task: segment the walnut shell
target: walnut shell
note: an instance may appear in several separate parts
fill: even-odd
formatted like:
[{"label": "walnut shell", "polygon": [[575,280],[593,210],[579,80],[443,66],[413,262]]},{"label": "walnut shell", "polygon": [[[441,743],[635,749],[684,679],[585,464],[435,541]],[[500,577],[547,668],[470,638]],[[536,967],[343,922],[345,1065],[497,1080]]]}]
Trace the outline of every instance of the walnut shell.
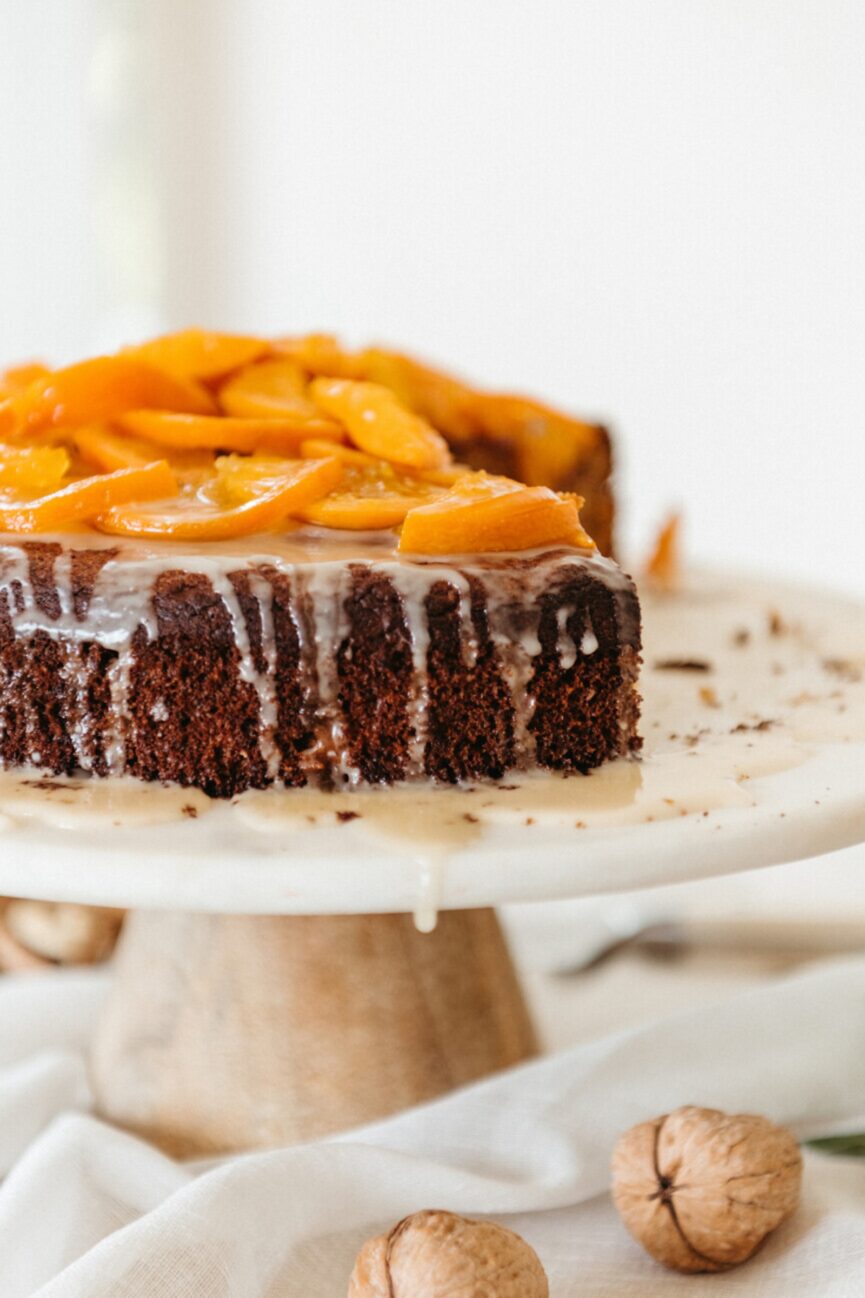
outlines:
[{"label": "walnut shell", "polygon": [[54,903],[25,899],[12,899],[6,906],[2,922],[13,940],[40,960],[49,963],[74,964],[98,963],[110,956],[122,924],[123,912],[112,908],[93,907],[72,903]]},{"label": "walnut shell", "polygon": [[683,1272],[714,1272],[728,1269],[750,1258],[769,1234],[796,1209],[800,1194],[802,1162],[796,1140],[788,1130],[756,1115],[728,1115],[716,1110],[688,1106],[632,1128],[619,1139],[613,1155],[613,1199],[624,1222],[632,1234],[658,1262]]},{"label": "walnut shell", "polygon": [[397,1224],[390,1232],[368,1241],[359,1253],[349,1285],[348,1298],[470,1298],[548,1298],[547,1277],[536,1253],[519,1235],[496,1224],[471,1220],[448,1212],[431,1210],[415,1213]]}]

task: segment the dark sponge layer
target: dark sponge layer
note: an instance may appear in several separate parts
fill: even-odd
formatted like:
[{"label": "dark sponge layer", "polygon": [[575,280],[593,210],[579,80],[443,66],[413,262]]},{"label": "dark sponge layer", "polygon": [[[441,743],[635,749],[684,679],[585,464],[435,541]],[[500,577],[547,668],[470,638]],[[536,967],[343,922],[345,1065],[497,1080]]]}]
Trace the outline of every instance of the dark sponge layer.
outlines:
[{"label": "dark sponge layer", "polygon": [[[582,772],[638,747],[636,680],[639,661],[639,608],[631,587],[613,588],[583,564],[558,565],[529,604],[519,577],[474,561],[461,589],[446,578],[430,581],[421,612],[408,617],[403,597],[385,568],[362,563],[348,565],[336,643],[316,647],[315,613],[296,575],[265,564],[228,573],[244,626],[240,637],[234,614],[207,576],[179,568],[160,572],[151,585],[151,630],[140,624],[127,647],[118,651],[87,637],[92,590],[111,551],[73,551],[65,600],[77,623],[75,636],[64,629],[61,594],[55,582],[60,545],[35,543],[26,546],[31,599],[47,628],[16,633],[15,617],[24,607],[23,583],[13,580],[0,590],[0,758],[6,768],[31,764],[55,773],[119,773],[200,788],[213,797],[227,797],[279,781],[291,786],[352,782],[387,784],[411,777],[451,782],[501,777],[510,769],[538,766]],[[533,624],[540,644],[521,682],[509,670],[503,623],[515,648]],[[420,614],[428,640],[419,656],[410,629]],[[262,680],[273,702],[272,725],[262,726]],[[332,666],[333,682],[329,698],[320,678],[323,660]],[[562,655],[563,634],[573,649]],[[493,604],[498,634],[491,632]]]}]

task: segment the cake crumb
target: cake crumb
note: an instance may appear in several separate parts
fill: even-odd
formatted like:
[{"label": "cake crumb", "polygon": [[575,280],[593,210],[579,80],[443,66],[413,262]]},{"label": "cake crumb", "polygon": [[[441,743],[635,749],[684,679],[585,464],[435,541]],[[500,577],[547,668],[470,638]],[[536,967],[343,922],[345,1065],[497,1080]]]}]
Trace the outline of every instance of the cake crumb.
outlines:
[{"label": "cake crumb", "polygon": [[341,823],[347,823],[361,817],[359,812],[348,810],[339,810],[335,813],[337,820]]},{"label": "cake crumb", "polygon": [[846,659],[834,658],[827,658],[822,660],[822,667],[828,673],[835,675],[848,682],[857,683],[862,680],[862,671],[860,667]]},{"label": "cake crumb", "polygon": [[747,628],[737,628],[734,632],[731,638],[734,646],[739,647],[744,647],[750,642],[751,634]]},{"label": "cake crumb", "polygon": [[698,659],[667,659],[654,662],[654,669],[658,671],[674,671],[707,673],[713,670],[712,664],[706,660]]},{"label": "cake crumb", "polygon": [[777,609],[770,609],[767,614],[768,628],[769,634],[774,637],[779,637],[786,634],[789,629],[783,618]]},{"label": "cake crumb", "polygon": [[195,819],[198,817],[198,811],[196,807],[190,804],[185,804],[182,808],[182,814],[188,818]]},{"label": "cake crumb", "polygon": [[700,688],[699,695],[701,702],[706,706],[717,710],[721,706],[714,688],[706,686]]},{"label": "cake crumb", "polygon": [[473,824],[479,823],[479,817],[471,813],[463,813],[463,819],[467,822]]}]

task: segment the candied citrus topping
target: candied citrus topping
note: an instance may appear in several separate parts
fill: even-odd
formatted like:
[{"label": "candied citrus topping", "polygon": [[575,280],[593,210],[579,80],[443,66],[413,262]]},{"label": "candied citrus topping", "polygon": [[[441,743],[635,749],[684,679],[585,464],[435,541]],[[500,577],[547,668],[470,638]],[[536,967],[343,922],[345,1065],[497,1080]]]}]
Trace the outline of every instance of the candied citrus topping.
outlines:
[{"label": "candied citrus topping", "polygon": [[74,426],[111,419],[130,409],[153,407],[184,412],[204,414],[214,412],[214,401],[204,389],[190,381],[182,380],[131,357],[117,355],[85,361],[54,372],[37,379],[0,406],[0,433],[14,436],[37,432],[47,427]]},{"label": "candied citrus topping", "polygon": [[[131,412],[119,417],[116,422],[123,429],[161,446],[178,450],[202,449],[239,451],[249,453],[260,451],[293,457],[308,434],[303,420],[201,416],[144,410]],[[334,438],[339,437],[339,430],[334,427]]]},{"label": "candied citrus topping", "polygon": [[194,496],[181,498],[169,506],[147,508],[136,503],[112,508],[95,519],[95,525],[102,531],[115,535],[177,540],[224,540],[268,530],[285,523],[299,509],[332,490],[340,480],[342,469],[336,459],[320,460],[283,461],[281,474],[266,480],[260,491],[234,507],[221,502],[218,491],[200,489]]},{"label": "candied citrus topping", "polygon": [[593,544],[579,524],[579,497],[559,495],[544,487],[528,487],[508,479],[478,473],[467,475],[436,500],[412,509],[406,516],[399,544],[399,550],[441,554],[516,551],[557,544],[592,548]]},{"label": "candied citrus topping", "polygon": [[450,458],[447,444],[430,424],[403,406],[391,390],[379,384],[338,379],[317,378],[310,385],[311,396],[322,410],[336,419],[345,427],[352,442],[363,451],[396,464],[423,469],[432,469],[444,466]]},{"label": "candied citrus topping", "polygon": [[259,359],[270,351],[270,344],[265,340],[255,337],[206,331],[199,328],[192,328],[159,337],[153,340],[125,349],[125,353],[181,377],[205,380],[216,380]]},{"label": "candied citrus topping", "polygon": [[370,465],[347,464],[338,490],[304,508],[298,515],[306,521],[320,526],[350,530],[374,530],[391,528],[399,525],[414,506],[442,496],[444,489],[397,470],[385,462],[372,460]]},{"label": "candied citrus topping", "polygon": [[167,452],[165,447],[121,431],[114,431],[103,425],[94,425],[75,431],[72,439],[75,450],[83,466],[103,472],[111,472],[120,468],[141,466],[165,457],[175,472],[185,477],[192,473],[213,470],[213,453],[203,450],[186,450],[172,449]]},{"label": "candied citrus topping", "polygon": [[363,357],[344,350],[333,335],[319,333],[278,340],[274,345],[275,350],[294,361],[300,368],[312,375],[357,379],[365,377]]},{"label": "candied citrus topping", "polygon": [[22,494],[51,492],[59,488],[70,464],[69,456],[64,447],[39,446],[22,448],[0,447],[0,488],[12,488]]},{"label": "candied citrus topping", "polygon": [[130,436],[114,432],[102,425],[91,425],[75,431],[73,440],[80,459],[87,465],[105,474],[123,468],[139,467],[160,457],[161,452],[152,444]]},{"label": "candied citrus topping", "polygon": [[384,385],[394,391],[403,403],[429,421],[433,426],[459,446],[479,434],[478,421],[473,407],[479,394],[457,379],[399,353],[380,348],[371,348],[362,353],[361,361],[364,377]]},{"label": "candied citrus topping", "polygon": [[168,464],[162,460],[149,465],[78,480],[52,493],[24,502],[0,502],[0,527],[10,532],[27,533],[61,530],[77,523],[92,520],[105,510],[128,501],[144,501],[169,497],[177,492],[177,482]]},{"label": "candied citrus topping", "polygon": [[219,402],[226,415],[247,418],[293,420],[306,426],[308,437],[326,435],[339,427],[332,421],[324,418],[307,393],[305,373],[292,361],[283,359],[263,361],[244,369],[219,389]]},{"label": "candied citrus topping", "polygon": [[50,372],[46,366],[37,362],[33,362],[10,367],[0,373],[0,401],[21,391],[35,381],[46,376]]},{"label": "candied citrus topping", "polygon": [[301,441],[300,451],[302,458],[318,458],[329,455],[335,455],[343,464],[364,467],[380,465],[386,463],[364,452],[348,446],[329,442],[325,439],[315,438]]},{"label": "candied citrus topping", "polygon": [[515,446],[517,467],[521,479],[529,485],[543,485],[562,481],[569,475],[593,441],[596,431],[593,426],[561,414],[538,402],[525,398],[503,394],[478,394],[472,407],[487,440],[509,442]]},{"label": "candied citrus topping", "polygon": [[[0,530],[30,532],[89,525],[111,534],[184,540],[219,540],[304,522],[331,529],[402,530],[400,549],[436,553],[526,549],[546,544],[591,545],[579,523],[577,497],[556,494],[539,483],[566,479],[593,430],[533,401],[475,391],[460,381],[388,349],[347,350],[330,334],[312,334],[275,340],[191,328],[53,371],[32,363],[0,373]],[[504,449],[490,453],[507,473],[515,463],[527,484],[474,472],[453,460],[449,442],[473,459],[483,439]]]}]

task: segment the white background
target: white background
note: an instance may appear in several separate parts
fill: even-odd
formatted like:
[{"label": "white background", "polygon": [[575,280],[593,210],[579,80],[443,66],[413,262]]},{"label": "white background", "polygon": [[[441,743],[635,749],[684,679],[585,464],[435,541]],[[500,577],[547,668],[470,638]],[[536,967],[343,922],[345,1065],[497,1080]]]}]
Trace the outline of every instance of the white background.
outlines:
[{"label": "white background", "polygon": [[641,549],[669,503],[685,507],[691,550],[701,556],[845,586],[865,594],[862,506],[865,474],[865,5],[859,0],[315,0],[2,0],[0,21],[0,356],[67,358],[162,326],[191,322],[279,331],[322,327],[403,344],[485,382],[535,392],[616,425],[628,540]]}]

